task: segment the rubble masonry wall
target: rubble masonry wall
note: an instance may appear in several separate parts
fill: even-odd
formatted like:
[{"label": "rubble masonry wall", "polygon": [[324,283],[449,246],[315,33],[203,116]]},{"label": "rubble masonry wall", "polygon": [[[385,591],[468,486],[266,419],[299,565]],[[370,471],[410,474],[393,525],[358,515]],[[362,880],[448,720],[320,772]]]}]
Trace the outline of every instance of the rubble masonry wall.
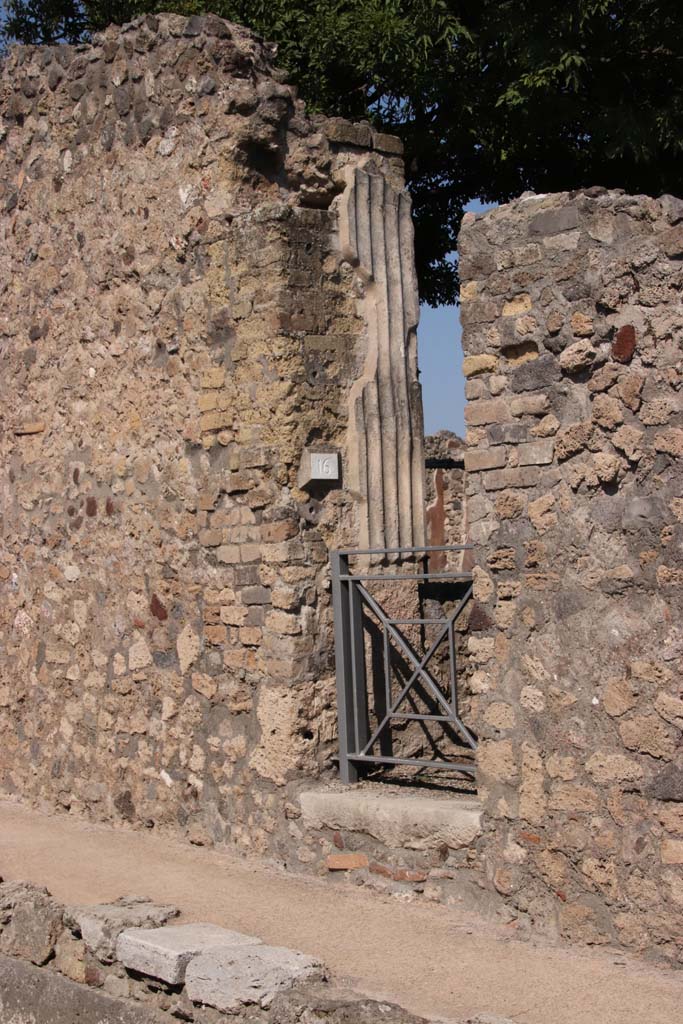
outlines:
[{"label": "rubble masonry wall", "polygon": [[[276,830],[288,827],[284,812],[290,780],[315,777],[334,753],[335,715],[327,548],[398,535],[404,544],[423,536],[422,475],[416,472],[399,496],[387,474],[392,449],[408,450],[413,467],[423,462],[420,395],[415,354],[416,293],[410,215],[398,140],[337,120],[307,117],[301,101],[272,66],[273,50],[249,33],[218,18],[161,16],[109,29],[88,46],[12,49],[0,72],[0,791],[106,819],[185,830],[195,842],[229,842],[244,850],[277,852]],[[340,455],[340,480],[309,481],[308,450]],[[385,489],[368,502],[367,464]],[[401,405],[404,422],[384,429],[393,404]]]},{"label": "rubble masonry wall", "polygon": [[683,435],[682,368],[683,202],[668,196],[658,200],[595,189],[579,193],[526,197],[481,216],[466,216],[460,240],[468,435],[466,509],[469,538],[477,546],[475,630],[470,637],[476,724],[480,735],[480,793],[485,809],[486,832],[479,844],[488,878],[513,904],[565,936],[591,942],[614,942],[683,957],[683,625]]}]

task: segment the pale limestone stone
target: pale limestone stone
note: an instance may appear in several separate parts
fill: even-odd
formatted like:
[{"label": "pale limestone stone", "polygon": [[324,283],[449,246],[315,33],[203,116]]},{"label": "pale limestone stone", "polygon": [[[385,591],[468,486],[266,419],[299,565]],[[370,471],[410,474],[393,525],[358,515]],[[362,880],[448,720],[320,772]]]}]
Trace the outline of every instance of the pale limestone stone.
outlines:
[{"label": "pale limestone stone", "polygon": [[548,414],[541,419],[538,424],[532,427],[530,433],[535,436],[542,437],[550,437],[556,434],[560,426],[559,420],[552,414]]},{"label": "pale limestone stone", "polygon": [[537,531],[542,534],[546,532],[557,524],[558,520],[557,514],[553,510],[555,503],[555,498],[553,494],[547,494],[529,503],[528,511],[529,518]]},{"label": "pale limestone stone", "polygon": [[597,353],[592,343],[586,340],[580,340],[567,347],[561,354],[559,361],[561,368],[566,373],[577,373],[591,366],[595,359]]},{"label": "pale limestone stone", "polygon": [[546,768],[548,775],[552,778],[558,778],[564,781],[571,781],[575,779],[577,774],[576,759],[572,756],[565,756],[554,753],[551,754],[546,763]]},{"label": "pale limestone stone", "polygon": [[517,779],[519,774],[515,752],[512,742],[508,740],[492,741],[488,740],[480,744],[478,755],[478,761],[479,767],[484,777],[488,776],[496,781],[511,782]]},{"label": "pale limestone stone", "polygon": [[481,400],[467,405],[465,409],[465,418],[468,425],[476,426],[499,422],[504,422],[509,419],[508,408],[506,402],[500,398],[488,400]]},{"label": "pale limestone stone", "polygon": [[504,467],[507,459],[507,452],[504,446],[498,446],[489,450],[469,451],[465,451],[465,467],[468,472],[474,472]]},{"label": "pale limestone stone", "polygon": [[683,428],[672,427],[655,435],[653,443],[656,450],[662,452],[669,454],[677,458],[683,457]]},{"label": "pale limestone stone", "polygon": [[494,702],[487,707],[484,716],[486,722],[494,728],[500,731],[508,730],[514,727],[515,721],[515,716],[514,709],[508,704],[501,702]]},{"label": "pale limestone stone", "polygon": [[550,402],[547,395],[543,394],[529,394],[516,397],[510,402],[510,412],[515,417],[520,417],[526,415],[538,416],[543,415],[548,411]]},{"label": "pale limestone stone", "polygon": [[542,691],[535,687],[529,686],[524,686],[520,694],[520,704],[527,710],[537,713],[542,712],[546,706],[546,700]]},{"label": "pale limestone stone", "polygon": [[201,641],[190,624],[188,623],[183,629],[178,636],[176,644],[181,673],[185,673],[196,660],[201,650]]},{"label": "pale limestone stone", "polygon": [[114,903],[81,907],[67,907],[64,913],[64,922],[71,930],[79,932],[88,950],[104,963],[110,963],[114,961],[116,953],[116,943],[121,932],[132,927],[146,927],[163,925],[171,918],[177,916],[178,912],[176,907],[168,905],[157,905],[143,898],[124,897]]},{"label": "pale limestone stone", "polygon": [[615,455],[605,452],[598,452],[592,458],[592,462],[597,479],[605,483],[609,483],[615,481],[619,474],[621,467],[621,460]]},{"label": "pale limestone stone", "polygon": [[53,965],[63,975],[78,983],[85,983],[86,977],[86,948],[84,942],[71,936],[68,932],[63,931],[55,945]]},{"label": "pale limestone stone", "polygon": [[637,697],[634,693],[627,679],[614,678],[609,680],[606,684],[602,699],[603,705],[608,714],[614,717],[619,717],[635,707],[637,703]]},{"label": "pale limestone stone", "polygon": [[359,789],[347,791],[319,789],[302,792],[300,799],[303,822],[309,828],[317,830],[327,828],[369,835],[390,847],[422,850],[437,849],[442,843],[453,850],[470,846],[481,832],[481,808],[477,799],[463,798],[447,801],[425,795],[420,796],[391,793],[374,793]]},{"label": "pale limestone stone", "polygon": [[303,712],[301,691],[289,686],[277,686],[270,685],[262,693],[257,705],[257,719],[261,730],[259,743],[254,748],[249,760],[250,765],[259,775],[283,786],[291,773],[302,766],[302,759],[306,752],[306,745],[301,735],[301,724]]},{"label": "pale limestone stone", "polygon": [[581,312],[577,311],[572,316],[570,321],[571,329],[575,336],[580,337],[590,337],[594,332],[594,323],[591,317]]},{"label": "pale limestone stone", "polygon": [[484,373],[491,373],[496,370],[498,363],[497,357],[490,355],[475,355],[465,357],[463,361],[462,368],[463,375],[467,378],[471,378]]},{"label": "pale limestone stone", "polygon": [[116,946],[116,959],[128,969],[160,979],[171,985],[183,984],[187,965],[192,957],[204,952],[214,952],[239,946],[252,946],[261,943],[258,938],[222,928],[212,924],[199,923],[151,928],[128,928],[119,935]]},{"label": "pale limestone stone", "polygon": [[642,444],[645,432],[629,425],[625,425],[620,427],[616,430],[612,440],[615,447],[626,454],[627,458],[632,461],[636,461],[642,456]]},{"label": "pale limestone stone", "polygon": [[681,730],[683,730],[683,699],[674,696],[665,692],[660,692],[657,696],[654,703],[655,709],[661,717]]},{"label": "pale limestone stone", "polygon": [[628,749],[651,755],[656,758],[671,759],[676,751],[676,743],[671,729],[656,716],[649,714],[639,714],[621,722],[619,732],[624,744]]},{"label": "pale limestone stone", "polygon": [[529,743],[522,743],[521,781],[519,788],[519,815],[531,824],[539,824],[544,820],[547,806],[547,798],[544,782],[545,773],[542,759],[538,748]]},{"label": "pale limestone stone", "polygon": [[520,444],[518,447],[519,463],[520,466],[533,465],[543,465],[551,463],[553,459],[554,446],[552,440],[542,440],[538,441]]},{"label": "pale limestone stone", "polygon": [[669,839],[664,839],[661,844],[661,858],[663,864],[679,865],[683,865],[683,840]]},{"label": "pale limestone stone", "polygon": [[147,643],[144,637],[139,637],[130,647],[128,653],[128,666],[130,671],[134,671],[142,669],[150,665],[153,659]]},{"label": "pale limestone stone", "polygon": [[532,310],[532,301],[531,296],[527,293],[522,293],[506,302],[503,307],[502,314],[504,317],[519,316]]},{"label": "pale limestone stone", "polygon": [[500,519],[517,519],[524,511],[526,507],[526,498],[524,494],[516,491],[506,490],[496,496],[496,513]]},{"label": "pale limestone stone", "polygon": [[637,762],[625,756],[601,751],[596,753],[589,758],[586,764],[586,769],[599,783],[622,782],[633,782],[643,778],[643,769]]},{"label": "pale limestone stone", "polygon": [[288,989],[296,982],[324,977],[324,968],[320,961],[299,952],[273,946],[253,946],[200,954],[192,959],[186,969],[185,981],[187,995],[192,1002],[213,1007],[225,1013],[236,1013],[244,1006],[255,1005],[267,1008],[279,992]]},{"label": "pale limestone stone", "polygon": [[594,421],[607,430],[613,430],[621,424],[622,424],[624,419],[623,406],[617,399],[607,394],[602,393],[595,396],[592,407],[592,416]]}]

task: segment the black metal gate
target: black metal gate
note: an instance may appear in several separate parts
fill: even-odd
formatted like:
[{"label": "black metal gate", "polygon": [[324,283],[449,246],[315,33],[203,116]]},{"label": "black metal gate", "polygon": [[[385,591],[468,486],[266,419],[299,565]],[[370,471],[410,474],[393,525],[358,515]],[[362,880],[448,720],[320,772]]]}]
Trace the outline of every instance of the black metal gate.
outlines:
[{"label": "black metal gate", "polygon": [[[356,782],[363,765],[404,765],[434,769],[453,769],[471,774],[476,773],[473,761],[393,756],[392,725],[396,722],[442,723],[443,728],[451,728],[465,747],[476,751],[476,739],[460,718],[458,702],[458,680],[454,625],[472,597],[473,577],[469,572],[429,571],[428,558],[432,552],[461,553],[469,546],[440,546],[421,548],[351,550],[331,552],[332,588],[334,613],[340,773],[343,782]],[[444,617],[393,618],[387,613],[365,585],[373,582],[426,584],[437,582],[449,588],[455,607]],[[372,724],[369,697],[366,658],[366,637],[372,624],[373,632],[369,646],[377,648],[381,636],[381,657],[383,686],[378,689],[373,680]],[[445,640],[448,648],[448,677],[446,685],[437,679],[428,666]],[[424,636],[428,627],[437,627],[436,637],[418,654],[403,627],[418,627]],[[392,652],[398,652],[410,671],[408,679],[402,678],[396,693],[394,689]],[[422,713],[414,707],[413,711],[401,710],[419,688],[423,703],[428,700],[434,710]],[[366,570],[352,570],[351,561],[362,558],[374,565]],[[408,557],[407,571],[402,571],[403,564],[386,568],[388,559]],[[422,572],[415,568],[422,561]]]}]

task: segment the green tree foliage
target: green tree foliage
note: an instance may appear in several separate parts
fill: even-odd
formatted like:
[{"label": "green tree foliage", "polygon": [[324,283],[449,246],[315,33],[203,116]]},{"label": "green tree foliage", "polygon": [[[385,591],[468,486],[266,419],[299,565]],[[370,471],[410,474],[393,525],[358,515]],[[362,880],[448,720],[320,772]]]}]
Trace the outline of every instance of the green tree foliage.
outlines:
[{"label": "green tree foliage", "polygon": [[368,117],[384,130],[401,135],[406,147],[409,186],[413,195],[422,299],[434,304],[452,301],[457,293],[457,267],[448,256],[454,249],[464,204],[473,197],[502,202],[527,189],[542,192],[600,185],[656,194],[683,191],[683,3],[679,0],[566,0],[562,5],[540,0],[481,0],[476,4],[447,0],[190,0],[75,3],[68,0],[5,0],[7,37],[31,43],[82,39],[92,30],[148,12],[171,9],[186,14],[210,11],[248,26],[279,44],[279,59],[312,108],[354,119]]}]

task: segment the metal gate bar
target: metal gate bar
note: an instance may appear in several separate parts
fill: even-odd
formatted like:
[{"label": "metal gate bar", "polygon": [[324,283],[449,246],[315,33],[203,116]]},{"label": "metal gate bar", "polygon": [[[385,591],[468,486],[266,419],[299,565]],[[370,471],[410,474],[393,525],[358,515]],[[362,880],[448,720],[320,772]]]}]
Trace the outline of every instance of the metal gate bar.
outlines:
[{"label": "metal gate bar", "polygon": [[[473,589],[472,574],[463,572],[430,572],[382,573],[377,571],[353,573],[350,567],[350,559],[360,556],[406,555],[427,557],[430,552],[459,552],[470,549],[470,545],[331,551],[332,589],[335,631],[336,672],[340,752],[339,759],[341,779],[346,782],[357,782],[359,766],[363,764],[403,765],[456,770],[475,774],[474,763],[392,756],[391,751],[391,723],[395,721],[440,722],[450,724],[470,749],[477,749],[476,739],[459,717],[454,624],[471,598]],[[410,581],[461,584],[465,587],[453,612],[443,619],[410,618],[402,619],[389,617],[363,584],[375,581],[387,582]],[[369,725],[363,605],[371,611],[382,631],[385,709],[380,714],[381,719],[371,733]],[[391,691],[391,639],[409,664],[413,672],[394,700]],[[427,666],[444,639],[447,638],[449,663],[448,698],[444,694]],[[418,655],[400,626],[441,626],[440,632],[423,655]],[[440,714],[399,711],[400,707],[416,685],[421,685],[441,710]],[[374,755],[372,749],[377,742],[390,749]]]}]

